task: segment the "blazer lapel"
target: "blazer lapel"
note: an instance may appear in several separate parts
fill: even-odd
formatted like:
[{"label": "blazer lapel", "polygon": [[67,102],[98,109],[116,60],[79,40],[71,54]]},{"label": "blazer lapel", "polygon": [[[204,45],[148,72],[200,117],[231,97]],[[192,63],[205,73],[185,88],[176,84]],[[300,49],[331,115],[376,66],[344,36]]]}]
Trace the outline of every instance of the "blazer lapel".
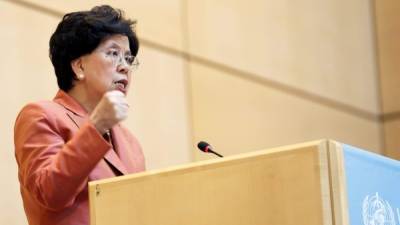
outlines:
[{"label": "blazer lapel", "polygon": [[135,171],[135,169],[132,164],[132,158],[129,153],[130,153],[129,149],[126,149],[129,145],[123,137],[124,137],[124,133],[123,133],[119,124],[118,124],[111,129],[113,140],[114,148],[122,162],[127,170],[127,172],[131,173]]},{"label": "blazer lapel", "polygon": [[[84,108],[75,100],[62,90],[59,91],[54,99],[54,101],[58,103],[67,109],[66,115],[73,121],[78,128],[84,123],[88,120],[88,114]],[[112,166],[122,174],[127,174],[127,170],[118,156],[114,150],[111,147],[110,150],[105,154],[104,159]],[[112,143],[118,143],[119,140],[114,139]],[[117,134],[112,136],[118,136]]]},{"label": "blazer lapel", "polygon": [[105,155],[104,157],[106,161],[112,165],[115,168],[123,175],[128,173],[124,165],[121,161],[117,154],[116,153],[113,149],[110,149]]},{"label": "blazer lapel", "polygon": [[73,121],[71,122],[74,122],[78,129],[87,119],[88,118],[85,118],[71,112],[66,112],[67,116]]}]

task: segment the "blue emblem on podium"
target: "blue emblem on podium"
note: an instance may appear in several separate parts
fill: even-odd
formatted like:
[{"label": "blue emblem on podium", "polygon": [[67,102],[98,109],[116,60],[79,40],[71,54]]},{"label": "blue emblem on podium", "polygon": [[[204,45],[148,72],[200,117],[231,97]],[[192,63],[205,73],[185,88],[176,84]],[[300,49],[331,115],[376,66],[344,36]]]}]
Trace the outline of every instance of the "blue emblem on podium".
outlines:
[{"label": "blue emblem on podium", "polygon": [[369,152],[347,145],[343,145],[345,164],[346,184],[347,188],[349,215],[350,225],[400,225],[400,217],[399,213],[400,201],[400,162],[374,153]]}]

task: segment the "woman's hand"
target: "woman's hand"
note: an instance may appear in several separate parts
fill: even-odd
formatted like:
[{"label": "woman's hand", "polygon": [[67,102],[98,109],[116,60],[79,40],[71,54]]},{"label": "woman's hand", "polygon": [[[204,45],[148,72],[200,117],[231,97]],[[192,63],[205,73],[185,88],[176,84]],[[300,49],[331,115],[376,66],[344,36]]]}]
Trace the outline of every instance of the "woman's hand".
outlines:
[{"label": "woman's hand", "polygon": [[112,127],[119,122],[127,118],[127,114],[129,107],[125,96],[122,92],[114,90],[115,91],[110,91],[104,94],[102,98],[93,111],[90,116],[90,120],[101,134],[103,134]]}]

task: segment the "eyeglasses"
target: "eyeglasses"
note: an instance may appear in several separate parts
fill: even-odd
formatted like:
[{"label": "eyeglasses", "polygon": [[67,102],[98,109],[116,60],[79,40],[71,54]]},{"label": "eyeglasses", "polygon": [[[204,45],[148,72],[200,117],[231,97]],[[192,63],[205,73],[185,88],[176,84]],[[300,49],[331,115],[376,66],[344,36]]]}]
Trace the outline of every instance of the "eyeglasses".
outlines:
[{"label": "eyeglasses", "polygon": [[105,56],[110,59],[115,67],[123,63],[123,61],[129,66],[131,70],[136,70],[139,65],[139,63],[138,58],[130,54],[124,54],[121,52],[115,49],[109,49],[104,52]]}]

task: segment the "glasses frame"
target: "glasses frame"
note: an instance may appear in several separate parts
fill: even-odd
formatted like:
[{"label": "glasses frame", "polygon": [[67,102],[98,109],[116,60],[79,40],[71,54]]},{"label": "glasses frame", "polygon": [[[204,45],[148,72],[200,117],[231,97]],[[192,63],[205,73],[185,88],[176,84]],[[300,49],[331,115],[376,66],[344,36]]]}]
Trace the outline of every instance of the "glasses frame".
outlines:
[{"label": "glasses frame", "polygon": [[[98,51],[104,54],[105,58],[110,59],[114,67],[116,67],[124,63],[128,66],[130,70],[136,70],[140,64],[137,56],[136,56],[129,54],[125,54],[118,50],[114,48],[109,48],[111,49],[106,49],[100,50]],[[132,57],[133,57],[133,60],[127,60],[127,56]]]}]

